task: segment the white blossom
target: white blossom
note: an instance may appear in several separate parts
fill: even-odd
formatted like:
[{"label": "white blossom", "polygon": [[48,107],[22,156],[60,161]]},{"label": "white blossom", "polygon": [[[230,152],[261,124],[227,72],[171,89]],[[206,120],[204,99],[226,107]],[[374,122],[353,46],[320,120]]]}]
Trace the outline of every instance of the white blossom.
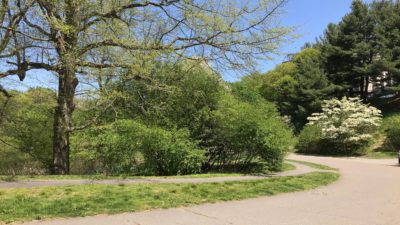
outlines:
[{"label": "white blossom", "polygon": [[316,125],[322,128],[322,138],[347,143],[360,144],[368,142],[371,138],[374,131],[380,124],[381,120],[381,111],[373,107],[363,103],[359,98],[347,98],[345,97],[340,100],[335,98],[333,99],[324,101],[322,108],[322,112],[318,113],[313,113],[308,119],[310,125]]}]

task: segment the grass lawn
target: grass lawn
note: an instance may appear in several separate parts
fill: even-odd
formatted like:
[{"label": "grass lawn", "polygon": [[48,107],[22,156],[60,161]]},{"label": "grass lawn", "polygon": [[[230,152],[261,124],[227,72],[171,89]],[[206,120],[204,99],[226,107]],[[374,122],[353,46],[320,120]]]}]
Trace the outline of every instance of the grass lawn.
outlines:
[{"label": "grass lawn", "polygon": [[[43,175],[21,176],[0,176],[0,181],[11,182],[16,181],[39,180],[62,180],[83,179],[93,180],[116,179],[135,179],[158,178],[165,178],[169,179],[180,178],[208,178],[217,177],[236,176],[251,175],[253,174],[233,173],[205,173],[203,174],[182,175],[172,176],[128,176],[124,175],[118,176],[93,175]],[[282,171],[286,171],[293,170],[297,167],[289,163],[285,162],[283,165]]]},{"label": "grass lawn", "polygon": [[185,184],[143,184],[121,185],[89,185],[54,187],[45,187],[25,189],[6,189],[0,190],[0,221],[8,222],[59,217],[74,217],[107,213],[108,214],[140,211],[159,208],[167,208],[192,205],[196,204],[252,198],[260,196],[268,196],[282,193],[306,190],[314,188],[334,182],[339,178],[339,174],[330,172],[316,172],[303,175],[290,177],[280,177],[251,181],[239,181],[219,183]]},{"label": "grass lawn", "polygon": [[364,157],[372,159],[389,159],[396,158],[398,153],[397,152],[387,151],[368,151],[366,155]]},{"label": "grass lawn", "polygon": [[338,171],[338,169],[337,168],[333,168],[325,165],[313,163],[304,161],[294,160],[288,160],[286,161],[293,162],[301,164],[308,166],[312,168],[323,170],[334,171]]},{"label": "grass lawn", "polygon": [[289,162],[284,162],[282,167],[282,171],[288,171],[295,170],[296,168],[294,165]]},{"label": "grass lawn", "polygon": [[382,125],[379,130],[379,131],[374,134],[372,143],[367,150],[365,155],[362,157],[373,159],[387,159],[396,158],[397,156],[397,152],[395,148],[388,141],[385,133],[388,126],[393,126],[393,124],[391,124],[391,118],[399,115],[395,112],[394,114],[390,114],[383,117],[383,120]]}]

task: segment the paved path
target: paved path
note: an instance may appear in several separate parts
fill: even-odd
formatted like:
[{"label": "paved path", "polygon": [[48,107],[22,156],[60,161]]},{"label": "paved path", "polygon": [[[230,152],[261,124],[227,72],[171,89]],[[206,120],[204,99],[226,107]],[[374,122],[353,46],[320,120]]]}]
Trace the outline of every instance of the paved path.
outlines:
[{"label": "paved path", "polygon": [[285,194],[269,197],[262,197],[253,199],[213,204],[208,204],[190,207],[113,215],[103,215],[81,218],[66,219],[32,222],[25,224],[34,225],[88,225],[92,224],[99,225],[113,224],[120,225],[400,225],[400,167],[395,166],[395,160],[342,159],[333,158],[311,157],[293,155],[289,158],[324,164],[334,167],[339,168],[342,175],[340,180],[333,184],[328,186],[309,191]]},{"label": "paved path", "polygon": [[[0,182],[0,188],[27,188],[49,186],[61,186],[72,185],[95,184],[124,184],[147,183],[198,183],[215,182],[238,181],[252,180],[261,179],[265,179],[265,176],[229,176],[225,177],[199,178],[148,178],[126,179],[120,179],[98,180],[79,179],[67,180],[34,180],[11,182]],[[293,170],[269,175],[270,177],[279,176],[291,176],[304,174],[309,173],[316,170],[301,164],[290,162],[290,163],[295,165],[297,169]]]}]

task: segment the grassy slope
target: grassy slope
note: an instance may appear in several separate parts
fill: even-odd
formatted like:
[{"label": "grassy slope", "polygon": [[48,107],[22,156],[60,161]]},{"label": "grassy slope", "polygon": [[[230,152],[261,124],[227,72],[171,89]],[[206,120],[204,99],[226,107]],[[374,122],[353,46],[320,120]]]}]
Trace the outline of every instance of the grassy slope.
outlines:
[{"label": "grassy slope", "polygon": [[382,110],[383,116],[382,124],[374,138],[374,142],[370,149],[369,148],[365,156],[366,158],[377,159],[388,159],[397,157],[397,150],[391,144],[387,142],[385,135],[385,131],[388,127],[393,126],[391,119],[400,116],[400,97],[395,97],[397,98],[388,99],[382,102],[377,102],[378,107]]},{"label": "grassy slope", "polygon": [[366,155],[363,157],[374,159],[381,159],[396,158],[397,156],[397,151],[390,145],[386,139],[385,131],[386,127],[391,125],[390,122],[390,118],[392,117],[399,116],[400,114],[398,113],[390,113],[392,114],[385,115],[383,118],[382,125],[374,135],[373,140],[371,145],[367,150]]},{"label": "grassy slope", "polygon": [[88,185],[57,187],[46,187],[26,189],[6,189],[0,190],[0,221],[8,222],[57,217],[71,217],[91,215],[106,213],[111,214],[115,213],[139,211],[158,208],[167,208],[205,203],[209,203],[258,197],[259,196],[268,196],[282,193],[306,190],[331,183],[338,179],[339,174],[328,172],[316,172],[298,176],[269,178],[261,180],[249,181],[240,181],[220,183],[185,184],[144,184],[122,185]]}]

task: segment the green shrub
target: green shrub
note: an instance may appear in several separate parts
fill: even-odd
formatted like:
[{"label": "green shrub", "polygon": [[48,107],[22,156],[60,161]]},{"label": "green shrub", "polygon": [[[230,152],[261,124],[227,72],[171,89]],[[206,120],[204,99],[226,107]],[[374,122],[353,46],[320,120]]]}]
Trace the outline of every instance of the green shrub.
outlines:
[{"label": "green shrub", "polygon": [[93,173],[102,172],[107,174],[130,173],[134,172],[136,168],[138,158],[139,144],[137,141],[138,137],[147,129],[144,125],[128,120],[120,120],[110,124],[98,126],[77,134],[73,138],[73,161],[82,161],[86,163],[86,168],[82,171],[78,171],[85,173]]},{"label": "green shrub", "polygon": [[201,169],[201,166],[205,159],[203,150],[199,149],[189,138],[189,133],[187,130],[169,131],[159,128],[152,128],[147,130],[140,140],[141,143],[140,150],[144,157],[143,172],[147,175],[165,175],[190,174],[199,173]]},{"label": "green shrub", "polygon": [[387,144],[392,150],[396,150],[400,149],[400,115],[392,115],[385,118],[384,117],[383,124],[383,130],[385,131]]},{"label": "green shrub", "polygon": [[306,125],[300,133],[298,138],[298,142],[297,143],[296,148],[300,153],[319,154],[322,150],[322,145],[321,147],[322,141],[322,131],[320,127],[313,125]]},{"label": "green shrub", "polygon": [[[38,161],[37,161],[28,154],[22,152],[15,148],[0,141],[0,175],[37,175],[44,174],[46,171]],[[3,136],[2,140],[9,143],[14,141],[10,139],[6,139],[5,140]]]},{"label": "green shrub", "polygon": [[212,139],[209,139],[208,146],[208,166],[213,167],[229,167],[232,165],[237,165],[245,168],[253,164],[253,162],[261,160],[266,165],[268,170],[279,170],[282,165],[282,161],[291,144],[292,136],[291,130],[288,127],[279,117],[273,105],[263,101],[258,102],[257,105],[241,101],[230,95],[226,95],[221,100],[219,107],[213,114],[213,131]]},{"label": "green shrub", "polygon": [[157,127],[148,127],[138,122],[131,120],[119,120],[113,123],[93,128],[74,137],[75,148],[79,150],[73,158],[78,160],[89,162],[87,170],[94,172],[101,172],[109,174],[120,174],[157,175],[171,175],[193,173],[200,172],[201,165],[204,160],[204,152],[196,147],[195,143],[191,142],[188,132],[184,130],[170,131]]}]

